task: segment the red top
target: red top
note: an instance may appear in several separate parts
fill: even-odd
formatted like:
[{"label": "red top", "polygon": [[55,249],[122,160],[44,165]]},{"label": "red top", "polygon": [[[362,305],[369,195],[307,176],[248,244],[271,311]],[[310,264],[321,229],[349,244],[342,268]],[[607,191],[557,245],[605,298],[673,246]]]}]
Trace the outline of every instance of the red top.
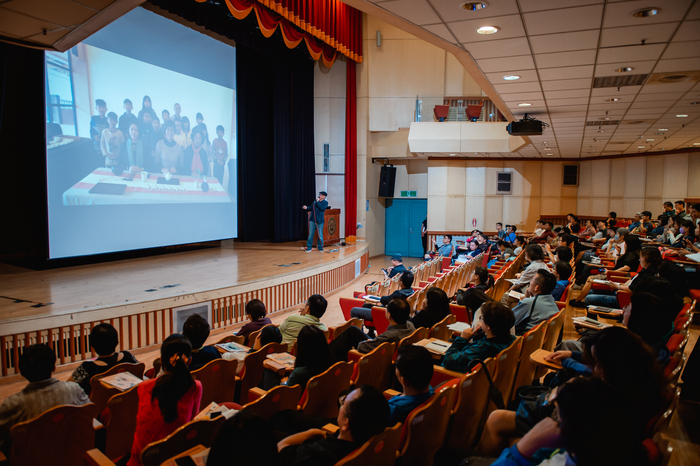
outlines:
[{"label": "red top", "polygon": [[185,424],[191,421],[199,413],[202,394],[202,387],[201,382],[195,380],[195,385],[179,400],[177,409],[178,417],[176,421],[169,423],[165,423],[162,413],[158,405],[158,401],[152,398],[152,394],[157,378],[142,382],[137,388],[139,400],[135,437],[128,466],[141,466],[140,453],[150,443],[163,439]]}]

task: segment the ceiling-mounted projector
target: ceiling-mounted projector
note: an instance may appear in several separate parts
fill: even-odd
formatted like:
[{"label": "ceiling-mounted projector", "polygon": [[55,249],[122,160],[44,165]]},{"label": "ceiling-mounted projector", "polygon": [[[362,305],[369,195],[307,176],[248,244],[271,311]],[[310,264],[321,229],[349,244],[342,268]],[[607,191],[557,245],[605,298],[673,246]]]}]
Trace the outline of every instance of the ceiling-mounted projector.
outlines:
[{"label": "ceiling-mounted projector", "polygon": [[509,134],[513,136],[519,136],[542,135],[545,126],[549,126],[549,125],[526,115],[519,121],[514,121],[508,124],[506,128]]}]

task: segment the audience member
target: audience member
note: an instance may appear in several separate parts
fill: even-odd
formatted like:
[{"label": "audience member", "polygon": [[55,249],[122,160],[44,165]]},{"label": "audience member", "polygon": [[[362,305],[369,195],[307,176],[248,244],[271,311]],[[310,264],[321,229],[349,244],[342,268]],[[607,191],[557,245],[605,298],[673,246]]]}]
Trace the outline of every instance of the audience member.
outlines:
[{"label": "audience member", "polygon": [[302,328],[307,325],[311,325],[319,327],[324,333],[327,329],[326,326],[319,321],[324,314],[327,308],[327,300],[321,295],[315,294],[309,297],[299,315],[291,315],[280,325],[279,329],[282,334],[283,339],[283,343],[291,344],[296,340],[299,333]]},{"label": "audience member", "polygon": [[515,258],[514,252],[509,243],[500,239],[497,244],[501,257],[506,260],[510,260]]},{"label": "audience member", "polygon": [[136,466],[141,465],[140,455],[144,447],[171,434],[181,426],[192,420],[199,412],[202,393],[202,384],[191,377],[188,366],[191,360],[191,352],[192,348],[189,340],[184,335],[172,334],[161,345],[161,359],[163,366],[164,374],[154,379],[147,380],[139,384],[137,389],[139,401],[135,435],[128,466]]},{"label": "audience member", "polygon": [[44,344],[36,344],[24,348],[22,353],[19,357],[19,373],[29,382],[21,391],[6,398],[0,407],[0,448],[8,458],[11,448],[11,443],[9,438],[10,430],[14,425],[34,418],[46,411],[59,405],[71,405],[78,406],[87,404],[91,401],[78,384],[71,382],[61,382],[51,376],[55,369],[56,356],[53,349]]},{"label": "audience member", "polygon": [[485,292],[494,286],[494,279],[486,267],[479,266],[474,269],[474,273],[472,283],[474,284],[474,288],[481,290]]},{"label": "audience member", "polygon": [[216,433],[207,459],[206,466],[256,466],[260,465],[279,466],[279,458],[276,441],[271,427],[268,422],[257,416],[245,408],[234,415],[220,426]]},{"label": "audience member", "polygon": [[517,231],[517,226],[513,225],[507,225],[506,228],[506,234],[503,239],[507,242],[512,244],[515,240],[517,236],[515,232]]},{"label": "audience member", "polygon": [[559,312],[559,309],[551,293],[556,287],[556,279],[555,275],[545,269],[538,269],[535,277],[533,277],[525,293],[525,297],[513,308],[513,312],[515,319],[515,334],[521,335],[527,332],[541,322],[547,320]]},{"label": "audience member", "polygon": [[188,317],[183,326],[183,335],[190,341],[192,348],[192,356],[188,367],[191,371],[199,369],[211,361],[221,358],[221,353],[213,346],[203,346],[210,334],[210,326],[206,319],[198,314],[193,314]]},{"label": "audience member", "polygon": [[442,241],[442,245],[438,247],[437,240],[434,241],[434,245],[437,255],[444,257],[451,257],[453,252],[452,239],[452,235],[444,235]]},{"label": "audience member", "polygon": [[530,262],[524,272],[516,274],[516,280],[511,286],[509,290],[505,292],[501,300],[502,303],[510,307],[512,307],[518,300],[509,295],[509,291],[518,291],[525,286],[529,286],[532,279],[536,274],[539,269],[549,270],[546,264],[543,262],[544,258],[544,254],[540,246],[534,244],[532,245],[528,245],[525,250],[525,259]]},{"label": "audience member", "polygon": [[433,286],[428,289],[426,293],[426,298],[423,302],[422,309],[415,314],[409,321],[417,328],[423,327],[429,329],[434,325],[441,321],[450,314],[449,299],[445,292],[441,289]]},{"label": "audience member", "polygon": [[90,381],[94,376],[105,372],[118,364],[127,363],[134,364],[138,362],[132,354],[126,351],[120,352],[115,351],[119,341],[117,330],[111,325],[107,323],[102,323],[94,326],[89,336],[89,343],[90,347],[98,356],[94,359],[85,361],[72,373],[71,380],[79,384],[88,396],[91,391]]},{"label": "audience member", "polygon": [[[465,373],[469,371],[469,364],[475,360],[485,360],[496,355],[512,344],[515,338],[510,332],[515,322],[513,312],[501,303],[493,301],[485,303],[481,307],[482,323],[475,328],[467,328],[454,341],[446,353],[442,362],[442,366],[450,370]],[[485,337],[472,342],[474,335],[478,332],[483,332]]]},{"label": "audience member", "polygon": [[565,262],[559,261],[554,263],[553,272],[556,278],[556,285],[554,289],[551,294],[555,301],[560,301],[563,294],[565,290],[569,283],[569,279],[572,273],[572,269],[570,265]]},{"label": "audience member", "polygon": [[367,354],[380,345],[385,342],[397,342],[415,331],[414,325],[408,320],[410,315],[410,307],[408,303],[405,299],[397,298],[391,301],[387,306],[385,312],[390,324],[385,332],[372,339],[358,328],[353,326],[345,331],[331,342],[330,346],[336,360],[343,361],[347,359],[347,354],[350,349],[355,348],[361,353]]},{"label": "audience member", "polygon": [[286,383],[287,386],[300,385],[304,391],[308,382],[311,378],[322,373],[335,363],[335,361],[331,352],[325,335],[318,327],[307,325],[300,330],[297,341],[297,347],[294,368]]},{"label": "audience member", "polygon": [[[389,302],[396,298],[406,299],[414,293],[412,286],[414,279],[413,273],[409,271],[404,271],[399,280],[400,288],[389,295],[381,297],[378,304],[367,303],[360,307],[351,308],[351,317],[361,319],[365,321],[373,321],[371,309],[379,304],[383,306],[387,306]],[[369,327],[369,335],[373,337],[375,332],[373,327]]]},{"label": "audience member", "polygon": [[554,238],[555,234],[552,230],[553,226],[552,222],[544,222],[543,227],[544,225],[544,231],[539,235],[535,237],[532,237],[530,241],[539,244],[547,242],[549,238]]},{"label": "audience member", "polygon": [[469,288],[464,294],[460,295],[461,300],[458,298],[457,304],[465,306],[468,313],[470,314],[472,322],[472,327],[475,331],[482,321],[481,312],[481,308],[484,303],[494,301],[483,291],[476,288]]},{"label": "audience member", "polygon": [[431,354],[425,347],[413,345],[404,345],[398,348],[398,355],[395,365],[395,372],[396,378],[403,388],[403,393],[389,399],[390,417],[388,426],[392,426],[398,423],[404,423],[410,412],[428,400],[434,393],[430,384],[433,374],[433,360]]},{"label": "audience member", "polygon": [[496,228],[496,237],[501,240],[505,238],[506,234],[506,233],[503,228],[503,224],[501,222],[497,222],[495,226]]},{"label": "audience member", "polygon": [[606,226],[609,228],[616,228],[617,224],[617,213],[613,211],[611,212],[610,212],[608,217],[606,220]]},{"label": "audience member", "polygon": [[327,436],[325,431],[318,429],[313,429],[287,437],[278,443],[278,449],[280,456],[280,463],[284,466],[300,465],[331,466],[358,448],[373,436],[383,432],[388,425],[390,414],[388,402],[380,391],[370,385],[364,385],[357,388],[341,399],[342,403],[337,419],[339,429],[336,434]]},{"label": "audience member", "polygon": [[517,257],[522,251],[525,244],[525,240],[523,236],[517,236],[514,243],[513,244],[515,247],[514,251],[514,255]]},{"label": "audience member", "polygon": [[404,266],[402,262],[402,255],[396,254],[391,257],[392,266],[386,269],[382,269],[383,274],[385,279],[388,278],[392,278],[398,274],[405,272],[407,270]]},{"label": "audience member", "polygon": [[238,336],[243,336],[245,339],[243,345],[249,345],[248,336],[253,332],[258,330],[266,325],[271,324],[271,320],[266,315],[266,308],[264,303],[258,299],[253,299],[245,304],[245,314],[249,317],[250,321],[243,326],[236,334]]}]

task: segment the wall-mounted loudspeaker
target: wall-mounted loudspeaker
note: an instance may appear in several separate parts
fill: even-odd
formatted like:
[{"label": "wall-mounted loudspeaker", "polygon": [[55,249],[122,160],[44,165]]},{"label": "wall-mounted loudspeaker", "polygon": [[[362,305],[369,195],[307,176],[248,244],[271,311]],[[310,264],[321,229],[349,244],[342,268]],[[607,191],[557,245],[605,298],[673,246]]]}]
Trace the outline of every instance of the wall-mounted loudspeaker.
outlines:
[{"label": "wall-mounted loudspeaker", "polygon": [[395,181],[396,175],[396,168],[391,165],[381,167],[380,177],[379,192],[378,197],[386,197],[393,198],[394,196]]}]

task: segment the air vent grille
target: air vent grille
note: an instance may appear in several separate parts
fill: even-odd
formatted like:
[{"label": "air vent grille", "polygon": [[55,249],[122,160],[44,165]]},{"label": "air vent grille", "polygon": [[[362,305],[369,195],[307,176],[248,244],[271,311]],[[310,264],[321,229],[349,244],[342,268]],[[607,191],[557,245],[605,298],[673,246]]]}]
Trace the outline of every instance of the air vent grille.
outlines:
[{"label": "air vent grille", "polygon": [[615,76],[599,77],[594,80],[593,88],[623,87],[642,85],[649,75],[647,74],[636,74],[638,75]]},{"label": "air vent grille", "polygon": [[621,120],[598,120],[594,121],[587,121],[585,125],[589,127],[594,126],[602,126],[619,125],[620,121]]}]

